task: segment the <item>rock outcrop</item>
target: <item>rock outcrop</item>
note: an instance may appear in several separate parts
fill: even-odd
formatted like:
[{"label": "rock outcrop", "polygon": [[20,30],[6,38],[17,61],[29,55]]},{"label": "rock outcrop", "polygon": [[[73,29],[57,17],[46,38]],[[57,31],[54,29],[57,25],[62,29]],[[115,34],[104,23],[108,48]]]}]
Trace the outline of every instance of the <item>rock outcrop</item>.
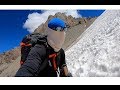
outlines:
[{"label": "rock outcrop", "polygon": [[13,49],[4,53],[0,55],[0,65],[4,63],[9,63],[15,60],[16,60],[16,59],[20,54],[20,47],[17,47]]},{"label": "rock outcrop", "polygon": [[[46,31],[48,21],[53,18],[56,17],[58,17],[64,20],[65,20],[66,24],[70,26],[68,27],[73,27],[77,25],[85,25],[87,28],[90,24],[88,23],[92,23],[97,17],[93,18],[75,18],[71,16],[72,15],[67,16],[63,13],[59,13],[59,12],[54,15],[55,16],[50,15],[45,23],[40,25],[41,26],[37,26],[39,27],[33,32],[36,33],[43,33],[44,31],[45,29]],[[94,20],[93,21],[93,19],[94,19]]]}]

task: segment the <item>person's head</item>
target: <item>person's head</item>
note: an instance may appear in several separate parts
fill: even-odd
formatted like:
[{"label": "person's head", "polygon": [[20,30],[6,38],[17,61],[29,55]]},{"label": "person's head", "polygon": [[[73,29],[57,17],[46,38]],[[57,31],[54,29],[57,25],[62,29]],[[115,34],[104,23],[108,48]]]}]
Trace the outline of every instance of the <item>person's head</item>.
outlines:
[{"label": "person's head", "polygon": [[59,18],[52,18],[48,23],[47,36],[48,44],[53,48],[55,52],[57,52],[61,49],[65,39],[65,33],[67,29],[65,21]]}]

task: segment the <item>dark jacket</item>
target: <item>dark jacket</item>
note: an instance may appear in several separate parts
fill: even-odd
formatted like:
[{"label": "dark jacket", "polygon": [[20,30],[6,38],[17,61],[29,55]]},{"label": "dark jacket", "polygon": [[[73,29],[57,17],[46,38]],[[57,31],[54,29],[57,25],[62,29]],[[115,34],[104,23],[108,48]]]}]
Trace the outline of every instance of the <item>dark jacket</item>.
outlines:
[{"label": "dark jacket", "polygon": [[[36,44],[31,50],[29,54],[28,55],[27,60],[25,62],[20,68],[17,72],[15,76],[16,77],[37,77],[35,76],[42,77],[57,77],[57,74],[55,70],[54,70],[52,65],[51,64],[50,60],[48,60],[48,54],[52,54],[55,53],[52,47],[48,46],[50,47],[46,49],[47,48],[43,45]],[[62,66],[63,68],[66,64],[65,59],[65,54],[63,49],[62,48],[59,52],[58,56],[56,57],[57,65],[59,68],[61,73],[60,76],[64,76],[64,74],[62,72]],[[44,67],[42,70],[40,69],[42,65],[42,67]],[[43,64],[44,62],[44,66]]]}]

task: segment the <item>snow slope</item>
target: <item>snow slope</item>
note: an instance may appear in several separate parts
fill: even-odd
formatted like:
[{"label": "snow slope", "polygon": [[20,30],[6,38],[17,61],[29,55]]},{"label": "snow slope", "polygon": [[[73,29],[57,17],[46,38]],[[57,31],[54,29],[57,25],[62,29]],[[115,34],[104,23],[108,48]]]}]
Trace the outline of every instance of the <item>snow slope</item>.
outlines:
[{"label": "snow slope", "polygon": [[65,52],[66,54],[66,58],[68,67],[70,71],[71,73],[72,71],[73,76],[78,77],[116,77],[120,76],[120,10],[107,10],[96,20],[95,20],[93,24],[78,38],[78,42]]}]

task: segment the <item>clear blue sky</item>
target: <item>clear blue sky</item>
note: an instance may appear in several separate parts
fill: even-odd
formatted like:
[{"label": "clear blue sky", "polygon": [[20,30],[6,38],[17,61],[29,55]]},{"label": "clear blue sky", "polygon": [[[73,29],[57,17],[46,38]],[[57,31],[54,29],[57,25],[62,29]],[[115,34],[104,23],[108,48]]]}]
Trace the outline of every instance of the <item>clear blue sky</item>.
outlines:
[{"label": "clear blue sky", "polygon": [[[19,44],[23,37],[27,34],[29,34],[29,32],[23,28],[23,24],[24,24],[26,20],[28,15],[31,13],[35,12],[39,12],[39,13],[42,11],[38,10],[40,11],[36,10],[0,10],[0,53],[2,53],[9,50],[14,48],[15,47],[19,46]],[[92,16],[90,17],[98,16],[105,11],[103,10],[78,10],[78,14],[79,12],[82,16],[87,17]]]}]

